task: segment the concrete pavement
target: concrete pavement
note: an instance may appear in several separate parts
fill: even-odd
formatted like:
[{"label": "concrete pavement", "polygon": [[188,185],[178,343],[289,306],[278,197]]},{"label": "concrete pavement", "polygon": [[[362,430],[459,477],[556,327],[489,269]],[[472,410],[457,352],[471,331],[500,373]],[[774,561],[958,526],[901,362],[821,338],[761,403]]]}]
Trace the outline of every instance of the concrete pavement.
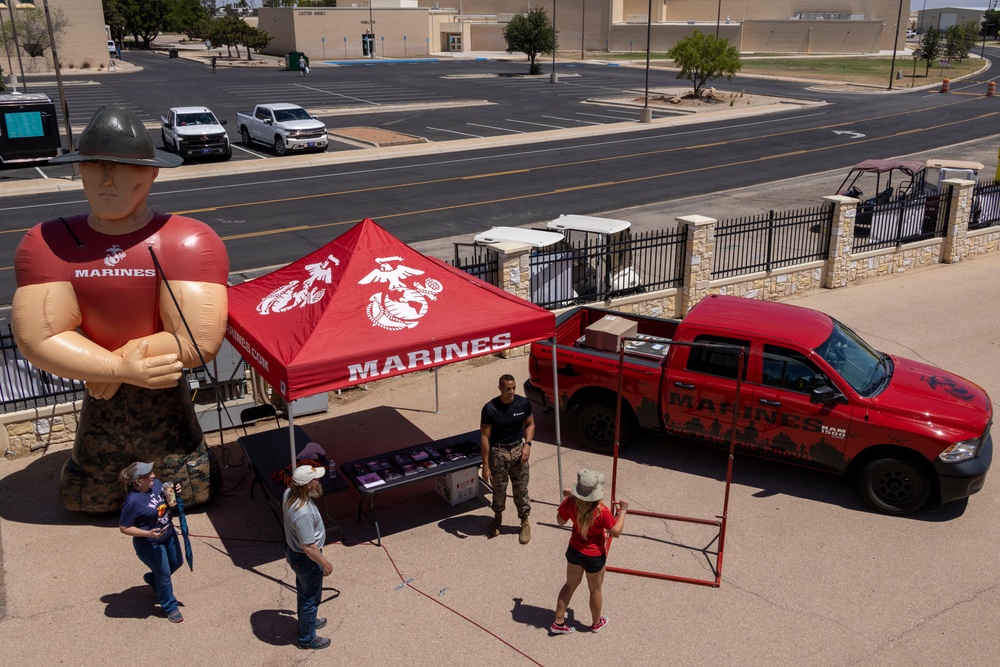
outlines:
[{"label": "concrete pavement", "polygon": [[[929,509],[906,519],[869,513],[850,484],[836,478],[740,456],[736,457],[722,583],[718,589],[610,573],[605,583],[605,610],[612,622],[599,636],[582,631],[591,621],[584,590],[577,591],[569,615],[582,632],[553,638],[546,633],[564,571],[562,555],[569,535],[553,521],[559,486],[553,415],[540,413],[532,460],[533,536],[530,545],[519,546],[512,518],[499,539],[484,538],[491,514],[485,498],[451,507],[425,482],[379,496],[384,548],[373,547],[374,530],[355,514],[358,497],[353,491],[326,499],[324,508],[346,528],[348,542],[327,545],[335,569],[322,610],[334,648],[310,655],[294,649],[294,578],[281,556],[281,532],[260,497],[249,498],[250,475],[229,432],[224,435],[224,493],[190,518],[197,564],[174,575],[186,621],[172,626],[159,613],[128,539],[117,531],[115,517],[94,520],[64,512],[55,487],[68,448],[0,464],[0,531],[4,548],[5,619],[0,620],[0,650],[10,665],[103,664],[152,659],[189,664],[285,665],[293,662],[371,665],[602,665],[612,658],[630,665],[984,665],[1000,654],[1000,640],[988,627],[1000,609],[999,580],[992,558],[1000,525],[1000,495],[993,479],[971,500]],[[803,295],[792,302],[832,313],[885,351],[921,359],[961,373],[1000,397],[997,293],[991,287],[1000,276],[1000,256],[990,256],[841,289]],[[299,421],[339,462],[474,429],[481,404],[493,396],[500,373],[524,379],[528,360],[521,358],[455,364],[441,370],[441,415],[433,415],[433,380],[427,373],[405,376],[332,396],[330,413]],[[646,510],[710,519],[721,512],[725,456],[715,450],[672,444],[650,434],[622,453],[618,493]],[[709,579],[717,543],[712,529],[632,516],[612,550],[612,565]],[[565,428],[561,459],[564,484],[582,466],[611,471],[609,458],[580,450]]]}]

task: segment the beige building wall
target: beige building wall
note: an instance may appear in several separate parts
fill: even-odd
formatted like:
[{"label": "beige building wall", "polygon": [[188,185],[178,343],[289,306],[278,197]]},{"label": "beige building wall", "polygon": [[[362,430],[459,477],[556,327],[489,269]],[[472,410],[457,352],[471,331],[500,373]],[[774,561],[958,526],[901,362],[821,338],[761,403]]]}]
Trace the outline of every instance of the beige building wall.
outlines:
[{"label": "beige building wall", "polygon": [[[107,66],[110,59],[109,55],[101,0],[48,0],[50,14],[61,10],[69,22],[68,27],[57,38],[56,47],[62,70],[67,71],[88,66],[94,68]],[[13,2],[13,13],[29,10],[36,6],[40,11],[44,8],[41,0],[28,1],[0,0],[0,7],[5,23],[9,22],[10,14],[8,3]],[[22,62],[26,72],[47,72],[53,69],[50,51],[44,58],[29,58],[22,52]],[[5,51],[0,48],[0,64],[6,76],[9,68]],[[14,73],[19,73],[19,66],[12,50],[11,61]]]},{"label": "beige building wall", "polygon": [[[370,11],[366,0],[344,0],[338,8],[261,8],[259,27],[274,37],[267,53],[280,54],[295,50],[304,51],[311,59],[349,59],[363,57],[361,35],[369,29],[369,20],[373,18],[377,57],[418,57],[449,50],[449,36],[455,36],[462,51],[505,51],[502,29],[511,16],[542,6],[551,17],[553,0],[416,0],[416,7],[384,7],[393,0],[375,0]],[[696,30],[715,35],[718,20],[718,33],[743,52],[827,53],[869,53],[904,47],[908,13],[902,17],[903,29],[895,30],[900,0],[836,0],[803,0],[653,0],[652,49],[663,52]],[[574,0],[556,3],[555,21],[560,52],[585,52],[645,50],[648,0]],[[855,20],[803,19],[793,17],[835,12]]]}]

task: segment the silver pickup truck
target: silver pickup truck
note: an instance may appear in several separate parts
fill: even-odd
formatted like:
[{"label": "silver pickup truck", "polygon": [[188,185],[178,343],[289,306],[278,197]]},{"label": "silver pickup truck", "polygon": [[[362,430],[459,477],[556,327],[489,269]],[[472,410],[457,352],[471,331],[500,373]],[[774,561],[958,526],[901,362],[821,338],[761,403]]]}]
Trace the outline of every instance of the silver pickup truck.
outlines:
[{"label": "silver pickup truck", "polygon": [[226,120],[220,121],[209,108],[202,106],[191,106],[187,107],[175,107],[168,110],[167,114],[161,117],[161,137],[164,149],[186,158],[218,158],[226,161],[232,157],[232,148],[225,128]]},{"label": "silver pickup truck", "polygon": [[328,141],[326,126],[300,106],[286,103],[273,103],[271,104],[258,104],[252,114],[237,113],[237,122],[243,145],[250,146],[253,141],[272,147],[277,155],[284,155],[291,151],[309,151],[322,152],[327,149]]}]

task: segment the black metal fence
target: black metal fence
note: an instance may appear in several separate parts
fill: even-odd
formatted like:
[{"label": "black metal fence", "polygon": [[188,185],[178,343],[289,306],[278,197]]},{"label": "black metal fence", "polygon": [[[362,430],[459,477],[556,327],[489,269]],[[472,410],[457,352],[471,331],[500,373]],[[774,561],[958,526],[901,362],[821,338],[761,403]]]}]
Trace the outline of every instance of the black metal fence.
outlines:
[{"label": "black metal fence", "polygon": [[476,277],[497,287],[501,287],[499,255],[495,249],[471,243],[454,243],[454,257],[451,261],[452,265]]},{"label": "black metal fence", "polygon": [[572,243],[561,242],[550,249],[540,249],[533,251],[529,258],[530,284],[530,301],[550,310],[577,304],[597,302],[628,295],[682,286],[686,245],[686,229],[620,233],[613,236],[592,234]]},{"label": "black metal fence", "polygon": [[795,210],[779,213],[772,211],[758,216],[720,221],[716,227],[713,278],[721,278],[777,268],[803,262],[826,259],[829,252],[830,232],[834,209],[831,202],[816,208]]},{"label": "black metal fence", "polygon": [[952,204],[951,189],[947,188],[940,193],[908,198],[901,198],[893,201],[875,204],[863,202],[857,206],[852,250],[856,252],[898,246],[906,243],[946,236],[949,209]]},{"label": "black metal fence", "polygon": [[0,403],[3,413],[76,401],[83,398],[84,386],[81,382],[62,378],[36,368],[22,356],[15,343],[11,328],[8,324],[4,331],[0,331],[0,355],[2,362],[0,369]]},{"label": "black metal fence", "polygon": [[980,182],[974,187],[972,208],[970,212],[969,229],[974,230],[1000,226],[1000,180],[992,182]]}]

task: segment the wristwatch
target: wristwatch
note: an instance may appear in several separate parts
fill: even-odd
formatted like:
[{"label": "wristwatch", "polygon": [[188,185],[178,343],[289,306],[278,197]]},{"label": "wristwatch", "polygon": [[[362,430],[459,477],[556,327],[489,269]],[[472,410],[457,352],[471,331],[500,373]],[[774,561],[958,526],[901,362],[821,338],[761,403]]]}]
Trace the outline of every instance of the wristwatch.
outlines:
[{"label": "wristwatch", "polygon": [[525,440],[524,443],[526,445],[531,446],[532,442],[528,440]]}]

